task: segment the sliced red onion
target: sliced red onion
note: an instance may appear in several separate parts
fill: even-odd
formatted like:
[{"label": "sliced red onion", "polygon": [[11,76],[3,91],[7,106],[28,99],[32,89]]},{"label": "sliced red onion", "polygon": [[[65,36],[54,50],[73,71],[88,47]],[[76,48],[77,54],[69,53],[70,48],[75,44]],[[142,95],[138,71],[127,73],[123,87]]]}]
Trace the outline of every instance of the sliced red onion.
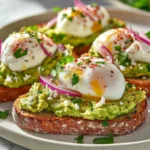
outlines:
[{"label": "sliced red onion", "polygon": [[46,55],[50,57],[53,55],[49,52],[48,51],[43,44],[42,42],[40,45]]},{"label": "sliced red onion", "polygon": [[82,96],[80,92],[79,94],[79,92],[66,89],[62,88],[51,82],[51,77],[47,78],[42,76],[40,76],[40,83],[45,86],[47,85],[50,89],[56,91],[61,94],[66,95],[72,96],[75,97],[81,97]]},{"label": "sliced red onion", "polygon": [[64,52],[66,48],[63,44],[58,44],[58,49],[60,52]]},{"label": "sliced red onion", "polygon": [[131,32],[135,37],[141,41],[142,41],[147,44],[150,45],[150,41],[147,37],[146,39],[146,35],[145,37],[140,35],[136,33],[132,30],[127,28],[127,30]]},{"label": "sliced red onion", "polygon": [[104,58],[112,63],[113,63],[113,57],[111,53],[108,48],[103,45],[100,47],[100,53],[102,56]]},{"label": "sliced red onion", "polygon": [[2,53],[2,40],[0,40],[0,56]]},{"label": "sliced red onion", "polygon": [[46,24],[46,28],[50,28],[55,25],[57,21],[57,17],[56,17],[52,19]]},{"label": "sliced red onion", "polygon": [[91,20],[96,21],[98,20],[91,14],[91,13],[86,5],[79,0],[74,0],[74,5],[80,9],[86,14],[90,17]]}]

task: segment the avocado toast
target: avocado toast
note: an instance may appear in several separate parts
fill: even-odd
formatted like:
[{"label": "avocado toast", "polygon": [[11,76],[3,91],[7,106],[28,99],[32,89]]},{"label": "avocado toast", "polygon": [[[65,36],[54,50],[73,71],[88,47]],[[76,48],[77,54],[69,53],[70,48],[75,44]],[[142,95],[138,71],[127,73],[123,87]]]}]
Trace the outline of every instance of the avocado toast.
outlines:
[{"label": "avocado toast", "polygon": [[119,69],[109,62],[105,60],[99,58],[87,57],[83,57],[76,59],[69,57],[64,57],[61,61],[57,63],[56,69],[52,71],[50,77],[40,77],[40,83],[36,83],[33,85],[28,93],[20,97],[14,102],[13,109],[13,116],[14,120],[19,127],[23,129],[35,132],[49,133],[56,134],[77,134],[100,135],[106,135],[110,133],[114,135],[121,135],[129,133],[137,129],[140,125],[144,123],[146,118],[147,114],[146,92],[138,89],[130,84],[125,82],[124,78]]},{"label": "avocado toast", "polygon": [[29,91],[30,86],[35,82],[39,81],[39,76],[41,75],[45,76],[50,73],[51,69],[55,66],[58,59],[62,58],[65,54],[66,52],[71,54],[71,51],[67,50],[68,49],[64,46],[59,44],[56,44],[53,40],[49,38],[45,35],[38,32],[17,32],[19,33],[14,33],[12,34],[3,42],[1,51],[0,72],[0,102],[5,101],[9,101],[14,100],[19,96]]}]

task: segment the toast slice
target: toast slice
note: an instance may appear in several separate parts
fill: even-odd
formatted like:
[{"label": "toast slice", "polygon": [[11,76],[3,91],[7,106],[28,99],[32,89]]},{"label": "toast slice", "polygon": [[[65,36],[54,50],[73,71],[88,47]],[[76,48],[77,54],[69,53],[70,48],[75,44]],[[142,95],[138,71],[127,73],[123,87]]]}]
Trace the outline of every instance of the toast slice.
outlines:
[{"label": "toast slice", "polygon": [[125,78],[125,80],[131,84],[136,86],[136,87],[145,91],[146,91],[148,97],[149,95],[150,97],[150,78],[145,79],[135,78]]},{"label": "toast slice", "polygon": [[20,96],[28,92],[31,86],[29,85],[25,85],[27,86],[23,86],[18,88],[12,88],[0,86],[0,102],[13,101],[19,97]]},{"label": "toast slice", "polygon": [[16,123],[20,128],[34,132],[48,133],[55,134],[68,134],[77,135],[81,134],[86,135],[106,135],[110,133],[114,135],[123,135],[131,132],[135,130],[144,123],[148,112],[147,108],[147,104],[146,100],[144,100],[137,105],[134,112],[131,113],[127,115],[121,116],[118,117],[112,120],[108,120],[109,126],[105,127],[102,125],[102,121],[100,120],[89,120],[81,118],[75,117],[67,117],[69,116],[62,117],[58,117],[55,115],[51,113],[44,112],[40,113],[32,113],[28,111],[22,110],[20,104],[20,98],[24,97],[27,95],[23,95],[14,102],[12,115],[13,113],[13,118]]}]

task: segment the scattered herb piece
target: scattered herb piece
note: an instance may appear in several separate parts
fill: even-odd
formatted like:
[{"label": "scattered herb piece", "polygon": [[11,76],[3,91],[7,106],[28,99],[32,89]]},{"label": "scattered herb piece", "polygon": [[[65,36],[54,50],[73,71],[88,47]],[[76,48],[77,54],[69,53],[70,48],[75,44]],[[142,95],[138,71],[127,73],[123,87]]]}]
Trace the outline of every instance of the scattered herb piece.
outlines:
[{"label": "scattered herb piece", "polygon": [[71,21],[74,19],[72,17],[68,17],[68,20]]},{"label": "scattered herb piece", "polygon": [[62,9],[61,7],[53,7],[52,10],[54,13],[60,12]]},{"label": "scattered herb piece", "polygon": [[71,101],[75,104],[81,105],[80,104],[82,103],[82,99],[80,98],[71,98]]},{"label": "scattered herb piece", "polygon": [[40,94],[43,92],[40,90],[38,90],[37,93]]},{"label": "scattered herb piece", "polygon": [[145,34],[150,40],[150,31]]},{"label": "scattered herb piece", "polygon": [[65,18],[67,18],[67,14],[63,14],[62,19],[63,20]]},{"label": "scattered herb piece", "polygon": [[106,62],[97,61],[96,64],[101,65],[102,64],[106,64]]},{"label": "scattered herb piece", "polygon": [[150,71],[150,64],[147,64],[146,67],[147,69],[149,73]]},{"label": "scattered herb piece", "polygon": [[109,126],[108,118],[106,118],[106,119],[102,121],[102,126],[106,127]]},{"label": "scattered herb piece", "polygon": [[91,101],[89,101],[88,104],[92,111],[93,111],[93,105]]},{"label": "scattered herb piece", "polygon": [[9,111],[7,110],[3,111],[0,111],[0,119],[6,119],[8,117]]},{"label": "scattered herb piece", "polygon": [[116,51],[121,51],[121,47],[122,46],[118,45],[114,47]]},{"label": "scattered herb piece", "polygon": [[118,58],[119,65],[126,66],[128,64],[126,63],[131,64],[131,60],[129,60],[128,55],[128,54],[124,52],[119,52],[121,53],[117,54],[117,60]]},{"label": "scattered herb piece", "polygon": [[114,139],[112,135],[112,134],[107,135],[109,136],[96,138],[93,140],[94,145],[95,144],[110,144],[114,143]]},{"label": "scattered herb piece", "polygon": [[81,17],[84,18],[85,18],[85,16],[82,12],[81,14]]},{"label": "scattered herb piece", "polygon": [[130,88],[134,87],[131,85],[133,84],[128,83],[127,82],[127,87]]},{"label": "scattered herb piece", "polygon": [[92,61],[89,59],[85,59],[85,61],[86,63],[90,63]]},{"label": "scattered herb piece", "polygon": [[75,8],[73,6],[72,8],[72,12],[75,12]]},{"label": "scattered herb piece", "polygon": [[92,2],[91,7],[97,7],[99,5],[97,3],[93,3]]},{"label": "scattered herb piece", "polygon": [[77,140],[77,143],[83,143],[84,141],[83,142],[84,136],[83,135],[79,135],[78,137],[73,140]]},{"label": "scattered herb piece", "polygon": [[38,32],[29,32],[30,36],[36,38],[39,44],[40,42],[41,44],[42,39],[39,39],[37,33]]},{"label": "scattered herb piece", "polygon": [[54,42],[58,43],[59,42],[63,39],[66,35],[62,33],[58,34],[54,34],[52,35]]},{"label": "scattered herb piece", "polygon": [[72,82],[72,85],[76,85],[79,81],[79,76],[78,75],[74,73],[72,76],[72,80],[71,78]]},{"label": "scattered herb piece", "polygon": [[26,48],[26,50],[21,49],[23,48],[19,48],[14,52],[14,56],[17,58],[23,57],[23,56],[27,55],[28,52]]}]

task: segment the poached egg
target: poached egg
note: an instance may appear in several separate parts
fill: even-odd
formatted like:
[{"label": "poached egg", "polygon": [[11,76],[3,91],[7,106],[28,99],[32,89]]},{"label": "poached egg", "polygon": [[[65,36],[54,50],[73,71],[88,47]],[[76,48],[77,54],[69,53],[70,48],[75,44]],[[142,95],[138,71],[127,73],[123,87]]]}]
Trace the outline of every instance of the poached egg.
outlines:
[{"label": "poached egg", "polygon": [[42,47],[41,46],[41,42],[43,46],[51,56],[55,53],[58,47],[56,43],[53,42],[53,40],[49,38],[45,35],[37,32],[36,34],[26,33],[28,32],[23,32],[21,33],[14,33],[9,36],[4,42],[2,45],[1,60],[1,62],[5,64],[7,67],[13,71],[23,71],[30,68],[40,65],[48,55],[44,52]]},{"label": "poached egg", "polygon": [[[59,86],[60,86],[67,89],[74,90],[80,92],[83,96],[88,97],[97,98],[99,99],[103,97],[108,100],[118,100],[123,96],[125,89],[125,80],[122,74],[118,68],[114,65],[101,58],[82,57],[77,59],[76,59],[72,62],[69,63],[64,66],[63,70],[58,73],[58,82]],[[77,80],[76,84],[72,84],[72,80]]]},{"label": "poached egg", "polygon": [[79,37],[84,37],[89,36],[96,32],[100,31],[102,28],[108,24],[110,17],[107,11],[104,7],[99,6],[93,7],[89,5],[87,7],[90,12],[97,20],[97,21],[92,20],[92,19],[78,8],[76,7],[69,7],[65,9],[58,13],[56,26],[56,30],[57,32],[61,32],[72,36]]},{"label": "poached egg", "polygon": [[[93,45],[92,47],[95,51],[100,52],[100,50],[101,46],[105,46],[111,53],[114,57],[118,53],[118,49],[115,48],[118,47],[120,52],[121,51],[124,52],[128,54],[128,58],[131,60],[132,64],[133,65],[137,63],[134,63],[138,61],[150,63],[150,46],[137,38],[135,36],[131,31],[125,28],[119,28],[117,29],[112,29],[105,32],[98,37],[97,38],[93,43]],[[117,63],[116,65],[118,65]]]}]

